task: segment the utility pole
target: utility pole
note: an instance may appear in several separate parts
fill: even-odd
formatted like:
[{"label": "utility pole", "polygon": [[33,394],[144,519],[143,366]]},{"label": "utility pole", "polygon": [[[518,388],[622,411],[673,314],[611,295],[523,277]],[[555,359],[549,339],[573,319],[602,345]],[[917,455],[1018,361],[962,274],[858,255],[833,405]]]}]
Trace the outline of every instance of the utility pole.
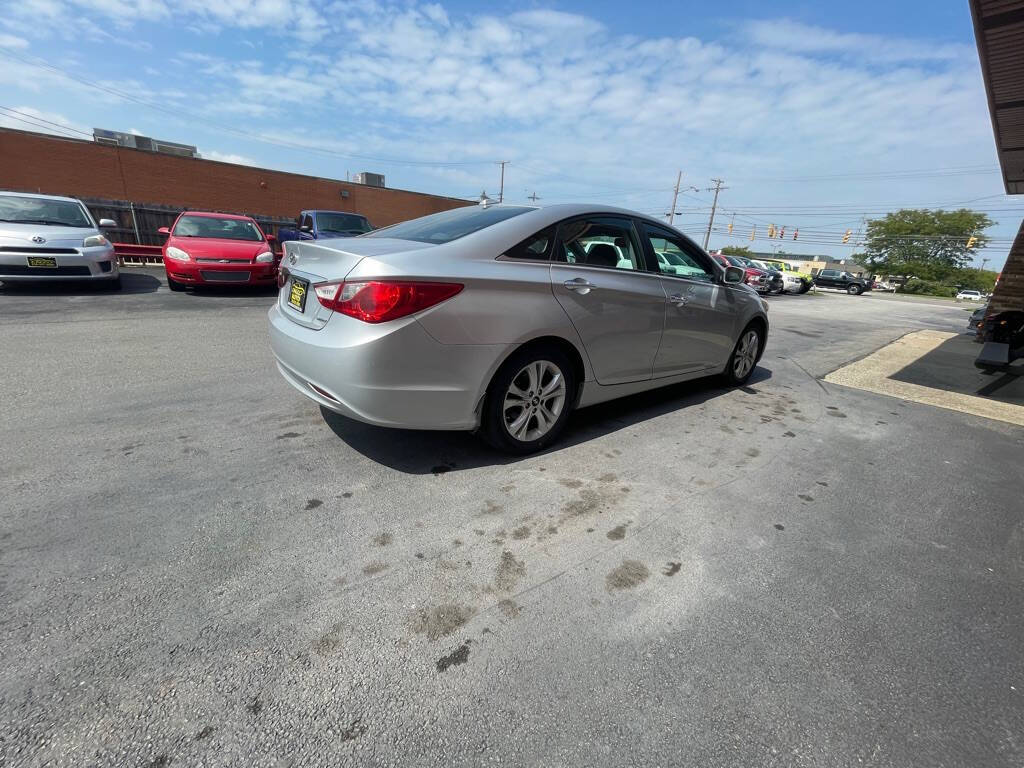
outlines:
[{"label": "utility pole", "polygon": [[715,192],[707,230],[703,245],[705,251],[707,250],[714,221],[717,205],[717,201],[719,193],[722,189],[729,189],[721,185],[725,182],[720,179],[714,178],[710,180],[715,183],[715,187],[707,190]]},{"label": "utility pole", "polygon": [[509,163],[509,161],[498,161],[501,169],[500,182],[499,197],[498,202],[499,204],[503,202],[504,173],[505,169],[505,165]]},{"label": "utility pole", "polygon": [[674,193],[669,216],[669,224],[672,225],[674,221],[675,209],[681,181],[682,173],[680,169],[677,176],[677,181],[674,188]]},{"label": "utility pole", "polygon": [[990,259],[991,258],[983,258],[982,260],[981,271],[984,271],[987,263]]}]

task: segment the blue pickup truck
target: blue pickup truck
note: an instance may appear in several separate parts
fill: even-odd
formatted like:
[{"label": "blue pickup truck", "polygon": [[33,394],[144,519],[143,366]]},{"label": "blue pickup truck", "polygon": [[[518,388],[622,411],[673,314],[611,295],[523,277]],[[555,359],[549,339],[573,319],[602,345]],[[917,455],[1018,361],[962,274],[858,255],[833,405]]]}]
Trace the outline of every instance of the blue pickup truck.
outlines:
[{"label": "blue pickup truck", "polygon": [[322,210],[304,210],[296,220],[297,228],[279,228],[278,241],[282,243],[295,240],[312,240],[358,236],[374,229],[366,217],[356,213]]}]

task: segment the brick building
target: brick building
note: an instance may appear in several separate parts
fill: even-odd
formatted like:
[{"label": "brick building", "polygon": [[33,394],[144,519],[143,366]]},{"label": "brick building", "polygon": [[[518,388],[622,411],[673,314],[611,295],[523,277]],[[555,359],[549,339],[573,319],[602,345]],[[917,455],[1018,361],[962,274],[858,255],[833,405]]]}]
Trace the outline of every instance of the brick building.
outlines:
[{"label": "brick building", "polygon": [[130,201],[137,205],[150,205],[244,213],[277,220],[292,219],[303,209],[343,210],[362,214],[378,227],[472,203],[466,200],[395,189],[381,188],[329,179],[109,145],[0,127],[0,189],[115,201]]}]

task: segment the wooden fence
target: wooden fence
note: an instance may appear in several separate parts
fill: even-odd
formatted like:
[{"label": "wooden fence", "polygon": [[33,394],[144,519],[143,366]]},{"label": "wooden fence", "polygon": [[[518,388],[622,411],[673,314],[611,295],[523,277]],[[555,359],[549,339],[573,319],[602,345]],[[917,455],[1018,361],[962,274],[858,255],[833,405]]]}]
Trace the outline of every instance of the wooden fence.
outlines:
[{"label": "wooden fence", "polygon": [[[165,238],[157,232],[160,227],[170,227],[180,213],[190,209],[156,204],[93,198],[80,198],[96,219],[107,218],[115,221],[117,226],[108,230],[110,239],[119,245],[162,246]],[[296,222],[292,219],[277,218],[243,212],[239,215],[250,215],[260,226],[266,234],[277,236],[278,230],[283,226],[294,227]],[[240,212],[214,211],[221,213],[238,213]]]}]

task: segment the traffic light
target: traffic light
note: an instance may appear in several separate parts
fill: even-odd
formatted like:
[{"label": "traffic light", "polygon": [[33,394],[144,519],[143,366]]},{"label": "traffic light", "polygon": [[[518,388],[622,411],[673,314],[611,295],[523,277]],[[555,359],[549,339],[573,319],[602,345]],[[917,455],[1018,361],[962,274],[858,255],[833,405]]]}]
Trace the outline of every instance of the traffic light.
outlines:
[{"label": "traffic light", "polygon": [[795,241],[798,239],[799,229],[797,229],[794,231],[793,238],[791,238]]},{"label": "traffic light", "polygon": [[730,221],[728,225],[728,234],[731,235],[733,234],[733,230],[734,226],[732,221]]},{"label": "traffic light", "polygon": [[749,237],[750,242],[751,241],[755,240],[756,232],[756,225],[754,225],[754,226],[751,233]]},{"label": "traffic light", "polygon": [[776,229],[774,224],[769,225],[768,234],[768,238],[771,239],[775,237],[776,233]]},{"label": "traffic light", "polygon": [[785,233],[785,227],[783,226],[780,230],[778,236],[779,239],[784,239]]},{"label": "traffic light", "polygon": [[968,240],[966,246],[967,249],[971,249],[977,244],[978,238],[972,235]]},{"label": "traffic light", "polygon": [[850,240],[852,235],[852,230],[848,229],[845,233],[841,241],[845,244],[849,243]]}]

